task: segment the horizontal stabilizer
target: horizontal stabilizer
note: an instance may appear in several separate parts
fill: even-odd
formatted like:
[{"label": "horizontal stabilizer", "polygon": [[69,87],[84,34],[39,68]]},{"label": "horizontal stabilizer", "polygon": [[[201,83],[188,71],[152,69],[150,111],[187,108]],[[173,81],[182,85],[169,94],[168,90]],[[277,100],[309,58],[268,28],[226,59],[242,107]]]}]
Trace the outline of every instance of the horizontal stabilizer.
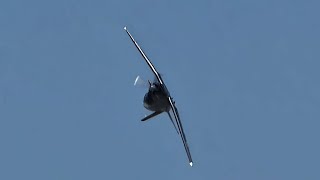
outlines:
[{"label": "horizontal stabilizer", "polygon": [[160,114],[163,112],[161,111],[157,111],[147,116],[140,121],[145,121]]}]

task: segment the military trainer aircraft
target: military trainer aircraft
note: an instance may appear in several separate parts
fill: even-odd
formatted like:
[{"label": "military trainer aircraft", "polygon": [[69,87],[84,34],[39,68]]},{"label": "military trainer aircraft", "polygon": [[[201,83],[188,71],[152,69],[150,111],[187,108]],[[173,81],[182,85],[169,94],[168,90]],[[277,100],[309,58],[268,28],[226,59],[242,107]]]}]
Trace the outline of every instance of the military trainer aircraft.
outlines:
[{"label": "military trainer aircraft", "polygon": [[[145,94],[143,103],[145,108],[154,112],[141,120],[141,121],[145,121],[162,113],[165,112],[167,113],[176,130],[180,136],[184,145],[185,150],[189,161],[190,166],[193,166],[193,163],[191,155],[183,128],[178,111],[172,97],[171,97],[169,92],[165,84],[160,75],[146,55],[135,40],[126,27],[124,29],[146,62],[154,74],[156,79],[152,82],[149,81],[149,91]],[[175,120],[173,120],[170,114],[170,110],[172,110]]]}]

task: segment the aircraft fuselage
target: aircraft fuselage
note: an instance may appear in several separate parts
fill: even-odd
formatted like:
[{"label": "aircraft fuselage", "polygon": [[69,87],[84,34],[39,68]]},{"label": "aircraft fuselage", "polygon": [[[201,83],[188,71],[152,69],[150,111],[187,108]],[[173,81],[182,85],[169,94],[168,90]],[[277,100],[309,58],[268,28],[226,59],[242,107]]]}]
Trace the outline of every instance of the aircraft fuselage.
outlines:
[{"label": "aircraft fuselage", "polygon": [[157,82],[153,82],[150,86],[148,92],[145,94],[143,104],[145,108],[151,111],[159,111],[163,112],[166,111],[166,112],[170,110],[170,104],[168,100],[167,95],[162,89],[159,83]]}]

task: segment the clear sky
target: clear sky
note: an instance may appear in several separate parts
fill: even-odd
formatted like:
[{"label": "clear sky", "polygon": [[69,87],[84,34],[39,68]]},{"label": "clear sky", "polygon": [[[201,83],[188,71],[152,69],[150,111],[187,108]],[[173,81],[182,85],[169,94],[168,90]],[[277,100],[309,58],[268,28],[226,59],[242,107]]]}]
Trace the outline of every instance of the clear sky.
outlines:
[{"label": "clear sky", "polygon": [[[125,179],[156,180],[171,179],[268,180],[289,179],[294,180],[309,179],[320,179],[320,142],[320,110],[320,60],[320,20],[319,1],[267,0],[263,1],[251,0],[164,1],[132,0],[1,0],[0,5],[0,180],[50,180]],[[166,115],[161,115],[148,122],[140,122],[141,118],[150,113],[142,107],[142,100],[146,89],[132,86],[135,78],[139,74],[146,79],[153,79],[152,74],[123,29],[124,25],[128,28],[157,68],[162,74],[179,110],[194,161],[194,168],[190,167],[181,141]]]}]

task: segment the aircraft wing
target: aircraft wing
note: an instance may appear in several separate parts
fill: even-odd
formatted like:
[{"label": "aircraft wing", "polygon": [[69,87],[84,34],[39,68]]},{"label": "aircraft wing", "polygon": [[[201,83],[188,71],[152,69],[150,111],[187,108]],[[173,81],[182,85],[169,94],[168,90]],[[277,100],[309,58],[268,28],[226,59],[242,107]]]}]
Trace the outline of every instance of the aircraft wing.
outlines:
[{"label": "aircraft wing", "polygon": [[175,102],[173,102],[172,97],[169,96],[168,98],[170,103],[171,108],[173,112],[177,125],[178,125],[179,133],[183,142],[185,148],[185,152],[186,151],[190,166],[193,166],[193,162],[189,148],[186,137],[184,133],[183,127],[182,125],[178,111],[175,105]]},{"label": "aircraft wing", "polygon": [[164,86],[163,87],[165,91],[165,92],[169,94],[169,93],[160,75],[156,69],[147,56],[140,47],[131,34],[127,29],[125,26],[124,29],[127,33],[134,44],[139,51],[140,53],[143,57],[146,62],[154,74],[160,84]]},{"label": "aircraft wing", "polygon": [[129,36],[132,41],[141,54],[148,65],[153,72],[156,77],[158,81],[161,85],[163,89],[167,94],[167,97],[174,115],[175,120],[178,128],[179,133],[185,148],[186,154],[187,154],[190,166],[193,166],[193,163],[191,155],[189,148],[183,128],[178,111],[173,100],[168,91],[160,75],[156,69],[143,51],[130,33],[125,26],[124,29]]}]

